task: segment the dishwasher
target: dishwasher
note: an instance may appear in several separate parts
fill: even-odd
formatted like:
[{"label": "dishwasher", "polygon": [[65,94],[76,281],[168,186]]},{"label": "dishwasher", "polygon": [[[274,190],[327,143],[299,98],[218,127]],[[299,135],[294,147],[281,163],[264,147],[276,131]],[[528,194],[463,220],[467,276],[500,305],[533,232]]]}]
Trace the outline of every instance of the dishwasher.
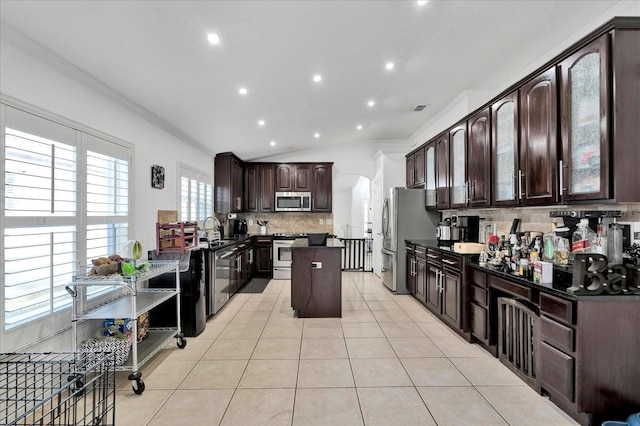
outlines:
[{"label": "dishwasher", "polygon": [[230,296],[229,292],[230,278],[231,258],[234,252],[233,246],[214,250],[206,250],[208,258],[206,264],[207,269],[206,274],[206,313],[208,317],[213,315],[219,311],[227,302]]}]

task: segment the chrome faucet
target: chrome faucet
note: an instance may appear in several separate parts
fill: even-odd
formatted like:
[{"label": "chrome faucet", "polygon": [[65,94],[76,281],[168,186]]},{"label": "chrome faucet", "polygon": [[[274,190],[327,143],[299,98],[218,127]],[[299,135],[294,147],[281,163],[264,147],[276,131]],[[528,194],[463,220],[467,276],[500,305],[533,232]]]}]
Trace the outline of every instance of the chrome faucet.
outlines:
[{"label": "chrome faucet", "polygon": [[[203,224],[203,229],[207,236],[209,244],[213,238],[218,241],[221,241],[221,235],[219,230],[222,225],[216,217],[211,216],[204,219]],[[213,220],[213,227],[208,230],[206,225],[209,220]]]}]

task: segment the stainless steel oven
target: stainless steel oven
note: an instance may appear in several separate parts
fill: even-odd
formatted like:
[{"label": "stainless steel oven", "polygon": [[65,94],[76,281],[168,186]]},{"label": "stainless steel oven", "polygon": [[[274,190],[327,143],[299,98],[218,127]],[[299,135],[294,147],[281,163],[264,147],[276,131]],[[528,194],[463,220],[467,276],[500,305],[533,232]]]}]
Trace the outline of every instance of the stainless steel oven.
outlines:
[{"label": "stainless steel oven", "polygon": [[291,279],[291,263],[292,259],[291,252],[291,246],[295,240],[291,239],[282,239],[284,240],[274,239],[273,244],[273,279]]}]

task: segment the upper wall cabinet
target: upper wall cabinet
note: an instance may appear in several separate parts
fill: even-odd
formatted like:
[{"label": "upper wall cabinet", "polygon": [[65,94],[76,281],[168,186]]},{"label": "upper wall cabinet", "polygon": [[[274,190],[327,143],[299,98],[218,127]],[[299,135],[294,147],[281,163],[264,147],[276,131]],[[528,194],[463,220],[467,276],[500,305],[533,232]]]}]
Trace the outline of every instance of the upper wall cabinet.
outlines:
[{"label": "upper wall cabinet", "polygon": [[560,190],[563,200],[585,200],[609,198],[609,141],[608,137],[609,109],[609,84],[608,37],[606,34],[569,57],[560,64],[561,79],[562,146]]},{"label": "upper wall cabinet", "polygon": [[312,164],[312,212],[332,212],[332,163]]},{"label": "upper wall cabinet", "polygon": [[425,184],[425,149],[424,147],[406,157],[406,188],[424,188]]},{"label": "upper wall cabinet", "polygon": [[468,134],[468,159],[467,164],[468,172],[469,194],[469,207],[485,207],[490,205],[491,201],[490,193],[491,183],[491,141],[490,110],[487,108],[472,116],[467,122]]},{"label": "upper wall cabinet", "polygon": [[522,205],[549,205],[557,202],[557,165],[557,101],[556,66],[538,75],[521,87],[520,92],[520,119],[521,133],[520,156],[520,166],[518,178],[519,187],[518,191]]},{"label": "upper wall cabinet", "polygon": [[247,163],[245,170],[245,211],[250,212],[257,212],[268,213],[274,211],[274,193],[275,171],[274,165],[270,163]]},{"label": "upper wall cabinet", "polygon": [[307,192],[311,191],[312,181],[312,165],[304,163],[298,163],[294,164],[278,164],[276,167],[276,191],[287,192]]},{"label": "upper wall cabinet", "polygon": [[518,200],[516,192],[516,177],[519,169],[518,164],[519,150],[518,101],[518,90],[495,102],[491,107],[492,147],[492,200],[494,206],[513,206],[517,204]]},{"label": "upper wall cabinet", "polygon": [[231,153],[224,153],[222,154],[217,154],[214,161],[214,168],[215,190],[214,208],[216,213],[220,213],[241,212],[245,206],[243,204],[243,182],[244,166],[241,160]]},{"label": "upper wall cabinet", "polygon": [[449,156],[450,158],[449,147],[449,133],[446,132],[435,139],[436,152],[436,205],[438,210],[447,209],[450,207],[450,188],[451,186],[450,179]]},{"label": "upper wall cabinet", "polygon": [[436,209],[436,189],[437,185],[436,176],[436,144],[434,140],[426,145],[425,150],[425,184],[426,190],[425,203],[425,207],[429,209]]},{"label": "upper wall cabinet", "polygon": [[450,208],[466,207],[468,202],[468,196],[467,165],[467,127],[465,122],[451,129],[449,135],[450,145],[450,163],[451,185],[451,193]]}]

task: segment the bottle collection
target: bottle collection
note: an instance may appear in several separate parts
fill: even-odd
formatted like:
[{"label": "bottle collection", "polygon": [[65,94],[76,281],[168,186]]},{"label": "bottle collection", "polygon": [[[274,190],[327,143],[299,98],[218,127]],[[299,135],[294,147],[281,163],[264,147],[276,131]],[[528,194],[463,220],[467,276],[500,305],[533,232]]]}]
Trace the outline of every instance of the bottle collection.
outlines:
[{"label": "bottle collection", "polygon": [[596,232],[590,228],[588,219],[583,218],[579,222],[570,239],[565,237],[569,232],[569,227],[557,227],[554,219],[551,231],[543,235],[537,232],[517,233],[512,234],[507,238],[503,234],[498,241],[492,240],[487,240],[487,250],[483,250],[480,254],[479,261],[481,266],[489,265],[504,272],[508,272],[538,281],[540,277],[534,272],[542,270],[544,265],[551,268],[551,264],[569,266],[573,261],[573,257],[577,254],[597,253],[607,256],[609,265],[622,264],[622,230],[614,221],[607,231],[599,219]]}]

